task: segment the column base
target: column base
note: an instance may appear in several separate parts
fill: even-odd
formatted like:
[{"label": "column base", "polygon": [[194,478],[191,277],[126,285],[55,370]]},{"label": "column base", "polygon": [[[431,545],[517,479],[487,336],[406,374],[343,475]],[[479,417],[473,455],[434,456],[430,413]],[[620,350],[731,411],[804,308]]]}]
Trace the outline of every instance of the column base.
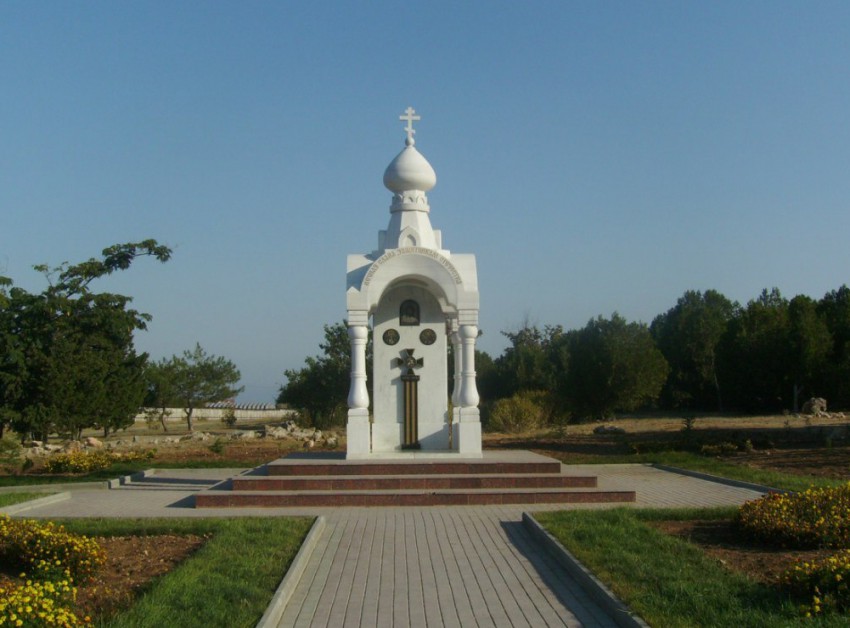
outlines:
[{"label": "column base", "polygon": [[459,421],[455,426],[457,430],[456,435],[458,453],[465,456],[474,457],[482,457],[482,437],[479,408],[475,407],[468,408],[462,408],[458,409]]},{"label": "column base", "polygon": [[368,457],[371,452],[371,429],[368,409],[349,409],[348,414],[348,419],[346,431],[347,441],[347,450],[346,457],[347,459]]}]

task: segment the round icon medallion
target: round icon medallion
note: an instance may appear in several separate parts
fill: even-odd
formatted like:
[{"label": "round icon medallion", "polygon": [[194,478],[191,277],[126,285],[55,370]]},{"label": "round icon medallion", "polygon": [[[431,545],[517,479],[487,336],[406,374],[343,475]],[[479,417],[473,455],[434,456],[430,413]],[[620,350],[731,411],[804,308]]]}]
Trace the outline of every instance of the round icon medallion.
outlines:
[{"label": "round icon medallion", "polygon": [[384,343],[391,346],[397,344],[400,338],[398,331],[394,329],[389,329],[384,332],[382,336]]},{"label": "round icon medallion", "polygon": [[436,332],[432,329],[424,329],[420,334],[420,341],[425,345],[432,345],[436,340]]}]

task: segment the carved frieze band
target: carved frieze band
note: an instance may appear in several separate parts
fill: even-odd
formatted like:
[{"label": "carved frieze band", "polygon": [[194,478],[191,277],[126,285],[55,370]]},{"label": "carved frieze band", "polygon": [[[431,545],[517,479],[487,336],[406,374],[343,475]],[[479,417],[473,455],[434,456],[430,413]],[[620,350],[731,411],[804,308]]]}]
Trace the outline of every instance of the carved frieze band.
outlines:
[{"label": "carved frieze band", "polygon": [[371,265],[363,281],[363,286],[368,286],[377,271],[387,262],[392,259],[401,255],[421,255],[429,257],[435,260],[447,270],[456,284],[461,284],[463,281],[460,274],[450,261],[435,250],[422,247],[404,247],[401,248],[389,250]]}]

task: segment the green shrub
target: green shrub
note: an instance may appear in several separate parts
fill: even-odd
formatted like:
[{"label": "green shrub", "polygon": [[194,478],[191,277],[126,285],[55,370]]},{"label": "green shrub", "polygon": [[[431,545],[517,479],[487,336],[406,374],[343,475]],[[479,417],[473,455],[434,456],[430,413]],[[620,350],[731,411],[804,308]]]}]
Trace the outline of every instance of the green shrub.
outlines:
[{"label": "green shrub", "polygon": [[785,494],[771,493],[759,499],[745,503],[739,510],[737,521],[742,530],[765,542],[780,546],[803,549],[814,548],[850,548],[850,483],[838,487],[822,488],[810,488],[802,492]]},{"label": "green shrub", "polygon": [[493,403],[489,416],[489,429],[496,432],[515,433],[536,429],[542,426],[545,421],[545,410],[537,399],[541,398],[539,393],[529,392],[520,392],[509,398],[501,399]]},{"label": "green shrub", "polygon": [[700,449],[700,454],[707,456],[712,456],[731,455],[737,452],[739,448],[735,443],[727,442],[723,442],[718,444],[711,444],[703,445]]},{"label": "green shrub", "polygon": [[22,449],[21,445],[16,439],[10,438],[0,438],[0,467],[7,470],[18,468],[21,463]]},{"label": "green shrub", "polygon": [[237,424],[237,420],[235,408],[231,407],[224,408],[221,421],[228,427],[233,427]]}]

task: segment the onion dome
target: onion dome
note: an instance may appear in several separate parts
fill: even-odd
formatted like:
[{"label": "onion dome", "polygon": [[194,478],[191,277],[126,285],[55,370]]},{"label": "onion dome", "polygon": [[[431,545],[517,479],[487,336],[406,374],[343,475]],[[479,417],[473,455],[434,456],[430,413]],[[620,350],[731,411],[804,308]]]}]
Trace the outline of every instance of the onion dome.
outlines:
[{"label": "onion dome", "polygon": [[433,188],[436,184],[436,173],[430,164],[425,158],[415,147],[414,132],[412,121],[421,119],[410,106],[404,116],[400,116],[400,120],[407,121],[405,148],[394,158],[386,169],[383,178],[383,183],[394,195],[391,210],[395,211],[405,209],[428,210],[427,198],[425,193]]}]

